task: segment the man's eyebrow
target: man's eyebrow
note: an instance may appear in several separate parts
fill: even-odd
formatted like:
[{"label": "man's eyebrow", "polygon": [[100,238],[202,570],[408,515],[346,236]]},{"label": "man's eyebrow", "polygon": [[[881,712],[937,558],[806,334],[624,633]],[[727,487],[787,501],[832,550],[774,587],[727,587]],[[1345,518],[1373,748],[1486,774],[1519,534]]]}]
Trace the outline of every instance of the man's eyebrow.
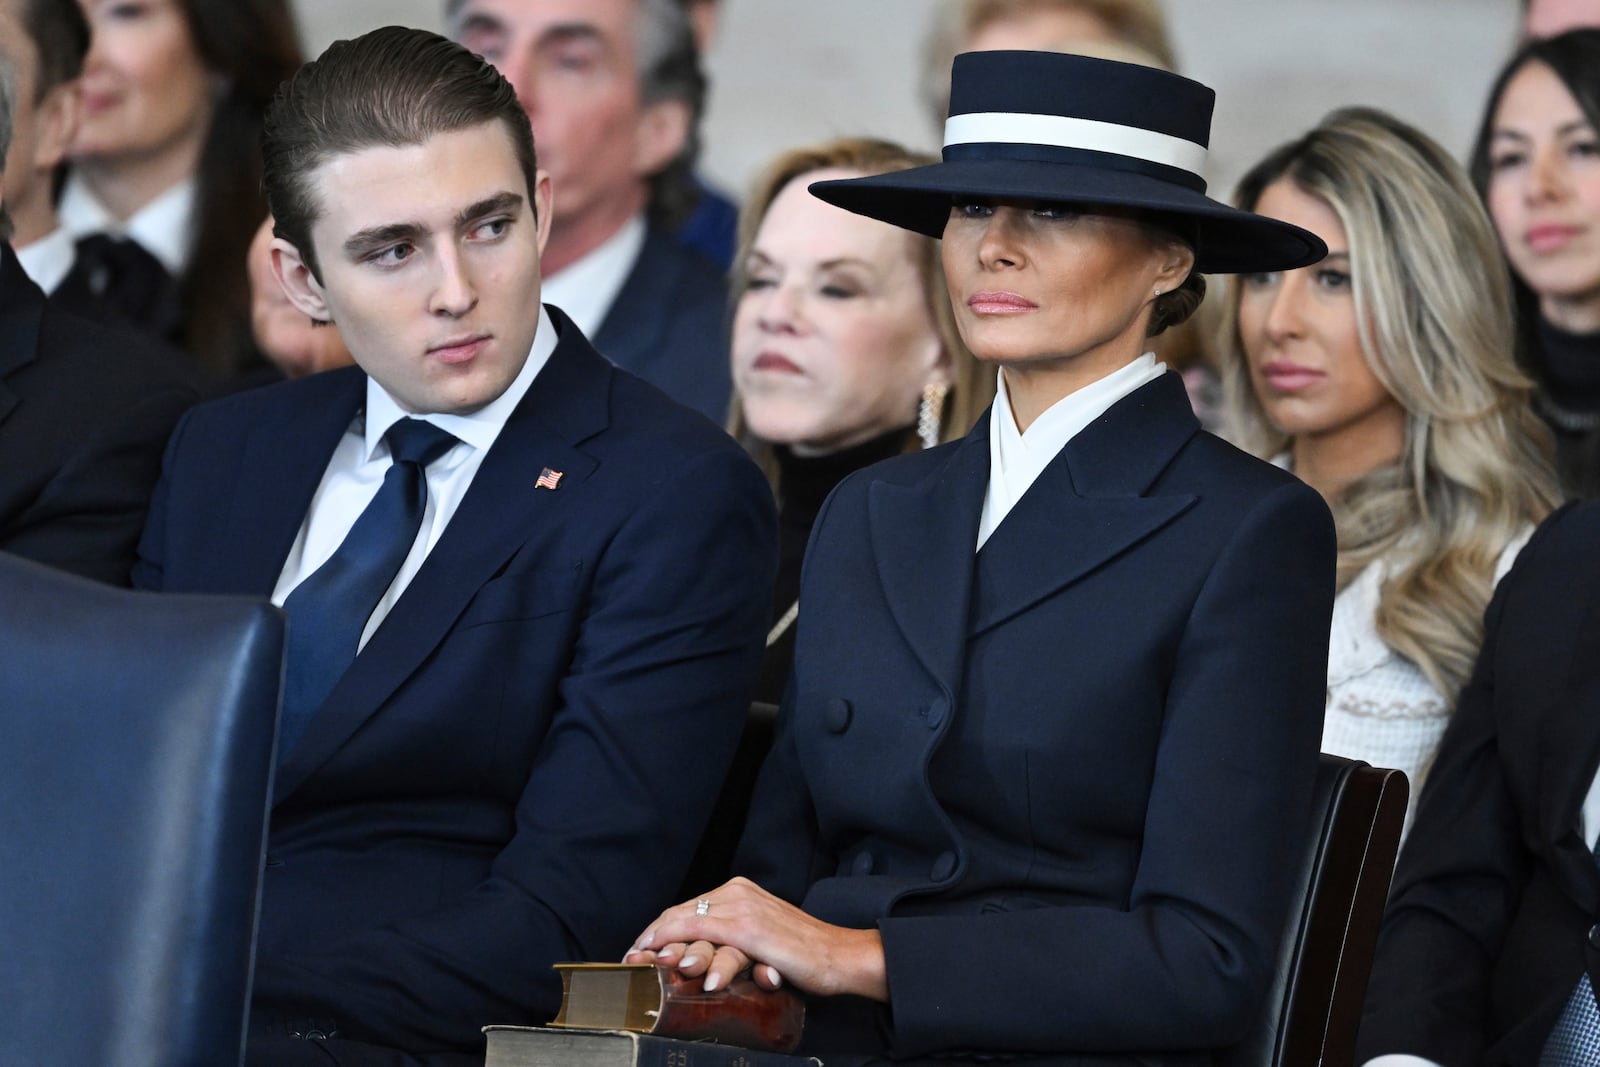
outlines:
[{"label": "man's eyebrow", "polygon": [[471,11],[458,16],[452,23],[453,35],[459,38],[469,33],[486,33],[504,35],[509,31],[503,20],[493,15],[475,11]]},{"label": "man's eyebrow", "polygon": [[348,257],[357,258],[392,244],[403,243],[417,243],[425,228],[416,223],[394,223],[371,227],[358,231],[345,240],[343,248]]},{"label": "man's eyebrow", "polygon": [[537,42],[539,47],[556,46],[579,41],[593,41],[601,44],[605,44],[605,38],[596,24],[587,22],[576,21],[553,24],[544,31]]},{"label": "man's eyebrow", "polygon": [[456,215],[455,224],[458,229],[464,228],[474,221],[488,215],[504,213],[515,214],[520,212],[524,199],[521,195],[507,191],[488,197],[474,203],[465,208]]}]

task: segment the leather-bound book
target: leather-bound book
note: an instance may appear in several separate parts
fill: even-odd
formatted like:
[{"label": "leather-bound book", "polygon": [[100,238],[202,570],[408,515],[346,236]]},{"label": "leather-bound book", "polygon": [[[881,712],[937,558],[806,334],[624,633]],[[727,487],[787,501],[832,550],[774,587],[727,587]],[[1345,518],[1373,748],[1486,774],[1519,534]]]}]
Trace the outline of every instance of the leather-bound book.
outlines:
[{"label": "leather-bound book", "polygon": [[746,974],[714,992],[704,992],[700,978],[687,978],[675,969],[647,964],[556,963],[563,982],[563,1002],[552,1027],[635,1031],[662,1037],[715,1042],[755,1050],[791,1052],[799,1042],[804,1022],[804,1001],[788,988],[773,991],[762,989]]}]

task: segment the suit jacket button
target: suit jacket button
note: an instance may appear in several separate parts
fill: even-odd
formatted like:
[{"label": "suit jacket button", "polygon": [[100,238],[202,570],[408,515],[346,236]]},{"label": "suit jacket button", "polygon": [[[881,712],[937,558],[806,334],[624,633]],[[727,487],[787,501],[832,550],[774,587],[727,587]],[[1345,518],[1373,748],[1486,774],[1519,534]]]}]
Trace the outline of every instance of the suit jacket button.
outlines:
[{"label": "suit jacket button", "polygon": [[827,701],[824,708],[825,723],[830,731],[837,734],[842,734],[848,729],[852,718],[852,709],[848,700],[841,698],[832,698]]},{"label": "suit jacket button", "polygon": [[941,697],[930,703],[925,712],[925,717],[928,727],[933,730],[937,730],[943,723],[948,715],[949,705],[947,701]]},{"label": "suit jacket button", "polygon": [[874,868],[874,858],[869,851],[864,850],[854,858],[851,870],[855,876],[863,877],[871,874]]},{"label": "suit jacket button", "polygon": [[955,872],[957,865],[957,858],[954,852],[947,851],[942,853],[935,859],[930,872],[931,878],[938,883],[950,878]]},{"label": "suit jacket button", "polygon": [[1600,950],[1600,924],[1591,926],[1588,932],[1587,939],[1590,946]]}]

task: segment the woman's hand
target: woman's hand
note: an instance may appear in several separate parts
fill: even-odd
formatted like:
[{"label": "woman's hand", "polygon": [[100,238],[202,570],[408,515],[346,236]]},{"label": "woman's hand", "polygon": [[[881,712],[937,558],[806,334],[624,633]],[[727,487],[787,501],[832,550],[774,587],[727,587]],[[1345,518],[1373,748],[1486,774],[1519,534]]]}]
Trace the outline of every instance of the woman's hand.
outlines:
[{"label": "woman's hand", "polygon": [[752,968],[757,984],[772,990],[786,980],[805,992],[825,996],[849,994],[887,1001],[886,971],[881,939],[876,930],[857,930],[825,924],[745,879],[737,877],[702,898],[709,905],[701,910],[693,900],[670,908],[648,927],[624,960],[630,963],[652,962],[674,967],[689,977],[703,976],[707,992],[724,986],[745,969]]}]

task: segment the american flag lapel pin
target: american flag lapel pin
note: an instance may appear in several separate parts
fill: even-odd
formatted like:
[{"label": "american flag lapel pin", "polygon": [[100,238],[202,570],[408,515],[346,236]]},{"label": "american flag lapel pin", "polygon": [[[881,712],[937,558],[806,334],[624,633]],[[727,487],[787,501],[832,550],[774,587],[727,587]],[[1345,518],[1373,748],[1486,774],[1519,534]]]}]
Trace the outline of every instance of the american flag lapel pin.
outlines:
[{"label": "american flag lapel pin", "polygon": [[557,490],[564,475],[563,472],[544,467],[536,481],[536,487],[551,490]]}]

